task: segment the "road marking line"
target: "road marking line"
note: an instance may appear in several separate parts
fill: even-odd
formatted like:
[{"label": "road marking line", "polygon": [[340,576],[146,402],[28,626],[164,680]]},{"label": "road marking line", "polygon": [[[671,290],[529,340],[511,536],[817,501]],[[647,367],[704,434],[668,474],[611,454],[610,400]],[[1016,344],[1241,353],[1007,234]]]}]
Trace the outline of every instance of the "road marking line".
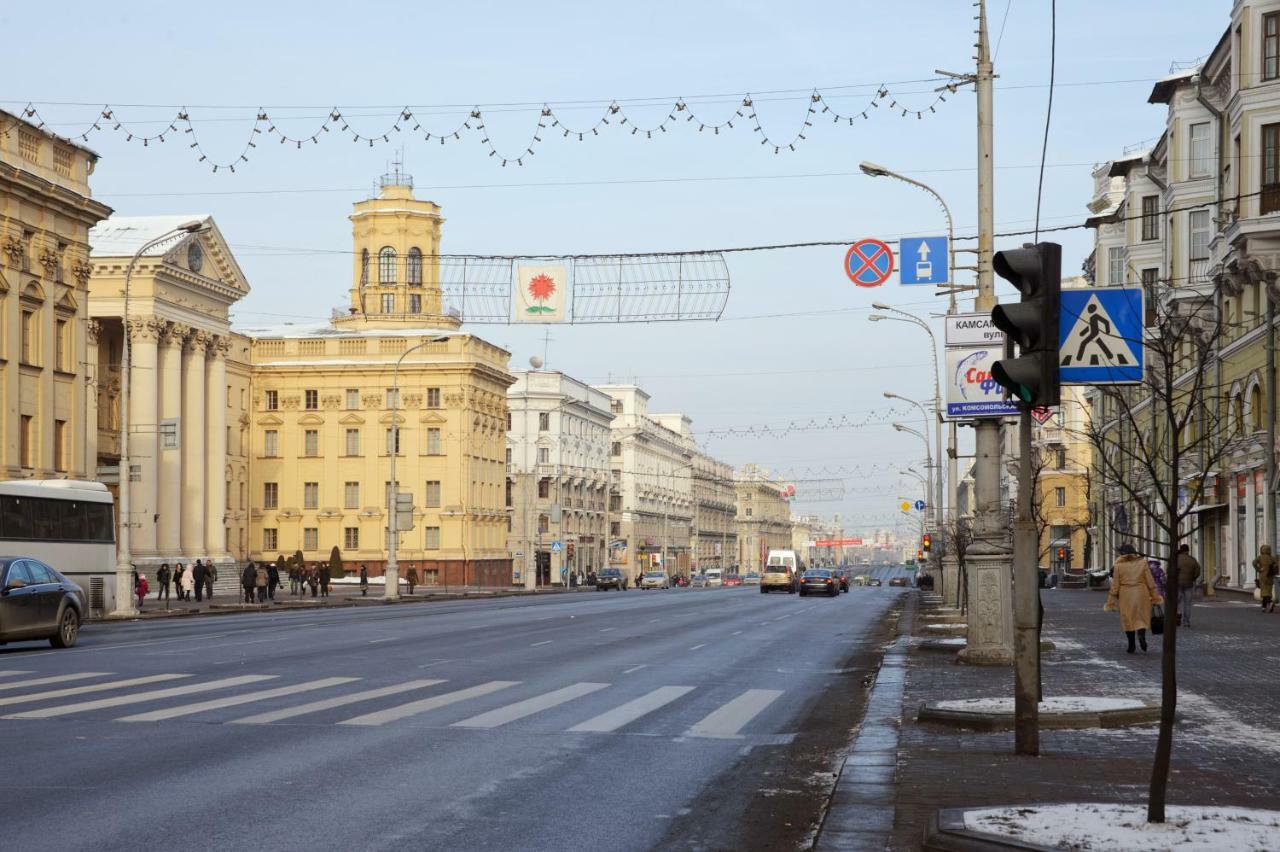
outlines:
[{"label": "road marking line", "polygon": [[333,698],[319,700],[288,708],[272,711],[232,720],[229,724],[267,724],[303,715],[339,707],[435,685],[447,682],[441,679],[421,679],[349,694]]},{"label": "road marking line", "polygon": [[686,736],[718,738],[738,738],[740,730],[756,716],[783,694],[782,690],[753,689],[748,690],[709,714],[686,732]]},{"label": "road marking line", "polygon": [[376,726],[443,707],[455,703],[499,691],[520,684],[514,681],[491,681],[484,684],[401,705],[351,718],[338,723],[342,725],[367,726]]},{"label": "road marking line", "polygon": [[323,679],[217,699],[215,699],[122,717],[115,720],[123,722],[138,722],[159,721],[211,710],[218,709],[345,684],[359,680],[351,677],[332,677]]},{"label": "road marking line", "polygon": [[653,623],[657,622],[661,620],[660,618],[654,618],[649,620],[649,623]]},{"label": "road marking line", "polygon": [[139,703],[190,694],[200,693],[272,679],[277,676],[271,675],[245,675],[208,682],[137,693],[34,710],[8,715],[2,718],[9,719],[40,719],[58,717],[75,713]]},{"label": "road marking line", "polygon": [[744,631],[739,630],[734,632],[730,634],[732,635],[739,635]]},{"label": "road marking line", "polygon": [[628,669],[623,672],[623,674],[629,674],[644,668],[649,664],[640,664]]},{"label": "road marking line", "polygon": [[568,729],[571,732],[608,732],[613,731],[640,718],[693,691],[693,686],[664,686]]},{"label": "road marking line", "polygon": [[193,677],[189,674],[161,674],[83,686],[73,687],[18,696],[9,696],[0,698],[0,706],[39,701],[137,686],[183,678]]},{"label": "road marking line", "polygon": [[553,640],[547,640],[531,644],[530,648],[531,647],[537,647],[549,644],[551,644]]},{"label": "road marking line", "polygon": [[389,637],[372,640],[368,640],[368,644],[375,644],[387,642],[392,641],[396,641],[402,637]]},{"label": "road marking line", "polygon": [[453,727],[484,728],[494,728],[560,705],[572,700],[606,688],[609,684],[601,683],[581,682],[557,690],[484,713],[456,723]]},{"label": "road marking line", "polygon": [[689,651],[695,651],[704,647],[706,647],[707,642],[690,647]]},{"label": "road marking line", "polygon": [[6,690],[81,680],[112,675],[112,672],[89,672],[85,673],[67,674],[17,681],[10,681],[0,684],[0,690]]},{"label": "road marking line", "polygon": [[599,631],[600,632],[609,632],[617,629],[614,627],[607,627],[609,628],[604,628]]}]

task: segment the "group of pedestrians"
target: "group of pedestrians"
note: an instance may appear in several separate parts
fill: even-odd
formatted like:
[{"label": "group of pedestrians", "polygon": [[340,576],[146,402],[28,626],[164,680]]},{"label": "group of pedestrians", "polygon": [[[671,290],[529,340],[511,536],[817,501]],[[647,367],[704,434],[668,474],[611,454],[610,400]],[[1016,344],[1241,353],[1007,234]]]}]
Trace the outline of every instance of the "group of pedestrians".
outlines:
[{"label": "group of pedestrians", "polygon": [[290,591],[292,595],[300,595],[306,597],[309,591],[311,597],[329,597],[330,580],[331,580],[328,564],[318,563],[308,565],[304,563],[300,565],[292,565],[288,570],[288,578],[290,582]]}]

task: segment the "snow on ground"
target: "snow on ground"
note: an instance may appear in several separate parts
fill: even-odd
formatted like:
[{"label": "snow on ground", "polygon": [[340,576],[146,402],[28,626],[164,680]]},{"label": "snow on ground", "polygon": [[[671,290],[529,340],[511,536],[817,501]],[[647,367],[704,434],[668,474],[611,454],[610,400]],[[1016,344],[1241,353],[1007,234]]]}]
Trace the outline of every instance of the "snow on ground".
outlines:
[{"label": "snow on ground", "polygon": [[967,631],[967,623],[956,623],[954,624],[930,624],[926,625],[926,630],[938,632],[950,632]]},{"label": "snow on ground", "polygon": [[928,640],[932,645],[945,646],[954,646],[959,647],[967,644],[967,639],[960,637],[947,637],[949,638],[932,639]]},{"label": "snow on ground", "polygon": [[[1242,720],[1235,714],[1212,700],[1200,694],[1179,690],[1178,701],[1178,714],[1195,719],[1199,724],[1192,725],[1180,724],[1175,737],[1175,748],[1179,742],[1196,744],[1210,747],[1223,741],[1235,743],[1247,743],[1253,748],[1265,751],[1273,755],[1280,756],[1280,732],[1273,727],[1258,727]],[[1280,837],[1276,837],[1272,848],[1280,848]]]},{"label": "snow on ground", "polygon": [[[1138,709],[1147,706],[1143,701],[1126,698],[1112,698],[1096,696],[1059,696],[1046,699],[1039,704],[1039,713],[1078,713]],[[1010,697],[994,697],[975,699],[961,699],[936,702],[931,705],[934,709],[985,713],[1012,714],[1014,710],[1014,699]]]},{"label": "snow on ground", "polygon": [[1052,848],[1091,850],[1095,852],[1131,852],[1135,850],[1168,850],[1172,852],[1263,852],[1276,849],[1280,830],[1280,812],[1244,808],[1173,806],[1166,809],[1167,822],[1160,824],[1147,823],[1145,805],[1087,804],[1062,804],[1030,807],[1010,807],[966,811],[964,828]]},{"label": "snow on ground", "polygon": [[[334,579],[330,580],[330,585],[344,585],[359,586],[360,581],[358,576],[350,576],[339,579]],[[384,576],[368,577],[368,584],[371,586],[386,586],[386,581]],[[404,586],[408,585],[407,581],[402,577],[398,579],[398,585]]]}]

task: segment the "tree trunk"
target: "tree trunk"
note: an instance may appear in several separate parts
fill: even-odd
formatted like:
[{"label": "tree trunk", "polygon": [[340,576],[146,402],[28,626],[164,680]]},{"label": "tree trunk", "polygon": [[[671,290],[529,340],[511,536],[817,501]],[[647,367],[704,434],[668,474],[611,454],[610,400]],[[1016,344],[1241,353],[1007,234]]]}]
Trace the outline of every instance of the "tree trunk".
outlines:
[{"label": "tree trunk", "polygon": [[1163,380],[1167,448],[1169,464],[1164,501],[1165,530],[1168,547],[1165,596],[1165,622],[1162,645],[1161,678],[1161,712],[1158,738],[1150,782],[1147,821],[1154,823],[1165,823],[1165,809],[1172,748],[1172,738],[1177,701],[1176,662],[1177,600],[1177,575],[1179,460],[1177,417],[1173,407],[1172,370],[1166,363]]}]

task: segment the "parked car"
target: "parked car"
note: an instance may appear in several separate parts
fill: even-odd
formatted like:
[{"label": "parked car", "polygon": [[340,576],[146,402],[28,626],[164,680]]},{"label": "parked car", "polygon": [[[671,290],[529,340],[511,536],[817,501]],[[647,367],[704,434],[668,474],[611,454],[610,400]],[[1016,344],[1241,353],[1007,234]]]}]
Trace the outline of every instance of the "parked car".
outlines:
[{"label": "parked car", "polygon": [[905,587],[909,585],[906,577],[902,576],[896,576],[891,578],[889,584],[892,587]]},{"label": "parked car", "polygon": [[803,573],[799,583],[799,595],[804,596],[811,594],[825,594],[835,597],[840,595],[840,587],[833,571],[829,569],[809,569]]},{"label": "parked car", "polygon": [[640,589],[644,590],[649,589],[668,589],[672,586],[670,579],[666,572],[661,570],[647,572],[642,576],[638,585]]},{"label": "parked car", "polygon": [[0,557],[0,640],[0,645],[12,641],[46,639],[56,648],[68,648],[74,645],[87,610],[87,599],[83,590],[60,573],[39,560],[23,557]]},{"label": "parked car", "polygon": [[690,583],[691,587],[704,587],[708,586],[707,578],[703,575],[700,574],[693,577]]},{"label": "parked car", "polygon": [[601,571],[596,580],[596,589],[600,591],[608,589],[626,590],[627,586],[627,579],[620,569],[614,568],[606,568]]},{"label": "parked car", "polygon": [[749,572],[741,577],[743,585],[761,585],[761,575],[756,572]]},{"label": "parked car", "polygon": [[741,576],[737,574],[726,574],[723,579],[723,585],[727,587],[733,587],[742,586],[743,580]]},{"label": "parked car", "polygon": [[719,569],[712,568],[705,571],[702,574],[708,587],[723,586],[723,572]]}]

